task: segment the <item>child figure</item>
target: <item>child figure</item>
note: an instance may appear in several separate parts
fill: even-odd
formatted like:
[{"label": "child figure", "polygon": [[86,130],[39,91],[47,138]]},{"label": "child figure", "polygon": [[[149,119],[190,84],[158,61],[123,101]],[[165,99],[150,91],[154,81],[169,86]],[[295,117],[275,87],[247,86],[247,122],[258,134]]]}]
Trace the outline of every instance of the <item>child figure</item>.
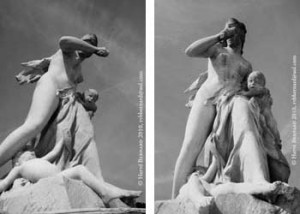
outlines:
[{"label": "child figure", "polygon": [[266,127],[264,127],[266,131],[266,128],[271,133],[274,138],[275,144],[279,150],[280,150],[282,146],[279,132],[277,126],[276,120],[274,118],[272,113],[271,108],[273,101],[271,97],[270,92],[267,88],[265,88],[266,81],[265,77],[263,73],[259,71],[254,71],[248,76],[247,85],[248,91],[242,91],[240,94],[250,98],[249,103],[254,107],[258,108],[260,112],[259,112],[262,117],[261,118]]},{"label": "child figure", "polygon": [[[113,199],[127,197],[132,198],[139,197],[142,192],[140,191],[134,191],[122,189],[117,187],[102,180],[97,179],[87,168],[82,165],[78,165],[72,168],[61,171],[59,169],[56,165],[50,163],[50,162],[47,160],[55,154],[49,154],[42,158],[36,158],[34,151],[32,150],[33,146],[31,141],[23,150],[17,153],[13,160],[14,167],[4,179],[0,181],[0,192],[7,190],[12,183],[18,178],[23,178],[33,183],[34,183],[43,178],[59,175],[72,179],[80,180],[88,186],[98,194],[106,205]],[[58,142],[55,147],[59,147],[62,146],[63,142]],[[54,148],[50,153],[56,150],[60,150],[58,148]]]},{"label": "child figure", "polygon": [[91,119],[93,117],[95,112],[96,112],[97,108],[96,103],[98,100],[99,96],[98,92],[94,89],[88,89],[83,92],[84,93],[79,93],[78,91],[77,96],[79,102],[80,102],[88,113]]}]

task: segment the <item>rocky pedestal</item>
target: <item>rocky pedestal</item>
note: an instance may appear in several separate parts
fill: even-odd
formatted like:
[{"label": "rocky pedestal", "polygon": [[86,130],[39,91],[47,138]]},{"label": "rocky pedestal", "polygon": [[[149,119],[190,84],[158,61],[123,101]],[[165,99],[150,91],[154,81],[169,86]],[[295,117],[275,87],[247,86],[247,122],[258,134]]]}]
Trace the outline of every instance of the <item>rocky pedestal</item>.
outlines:
[{"label": "rocky pedestal", "polygon": [[42,179],[35,184],[31,185],[7,192],[3,193],[0,198],[0,213],[23,214],[28,214],[41,212],[54,211],[66,210],[82,208],[101,208],[105,207],[102,201],[95,192],[85,185],[80,181],[73,180],[65,178],[61,176],[53,177]]},{"label": "rocky pedestal", "polygon": [[291,187],[290,197],[278,196],[275,204],[271,204],[264,201],[258,199],[250,195],[244,194],[230,194],[220,195],[215,198],[206,198],[199,202],[197,209],[192,202],[188,199],[181,199],[162,201],[157,201],[155,204],[155,214],[219,214],[300,214],[300,190]]}]

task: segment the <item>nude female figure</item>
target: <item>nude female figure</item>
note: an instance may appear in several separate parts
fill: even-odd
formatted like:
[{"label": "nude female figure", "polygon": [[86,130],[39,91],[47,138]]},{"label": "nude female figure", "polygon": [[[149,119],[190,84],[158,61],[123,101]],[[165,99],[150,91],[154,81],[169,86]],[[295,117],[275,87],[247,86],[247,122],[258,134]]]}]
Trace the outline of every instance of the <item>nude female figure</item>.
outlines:
[{"label": "nude female figure", "polygon": [[[246,86],[246,79],[248,74],[252,72],[252,65],[242,57],[246,31],[245,25],[234,19],[229,19],[224,28],[220,33],[196,41],[189,46],[186,50],[186,54],[190,57],[208,58],[208,75],[206,80],[196,94],[187,122],[183,143],[175,167],[172,197],[174,198],[178,195],[180,187],[187,182],[188,175],[192,173],[193,166],[195,166],[197,158],[203,147],[206,140],[212,129],[212,125],[216,115],[216,108],[211,103],[207,102],[208,99],[214,97],[219,90],[223,88],[241,88]],[[248,99],[240,97],[236,99],[232,111],[233,131],[233,136],[241,136],[235,133],[243,133],[243,147],[240,152],[245,154],[244,165],[248,167],[252,166],[250,172],[247,167],[244,170],[244,180],[250,182],[265,183],[268,179],[268,170],[265,162],[265,158],[258,148],[255,130],[253,123],[249,117]],[[247,151],[251,151],[248,155]]]},{"label": "nude female figure", "polygon": [[[38,81],[34,92],[30,109],[24,123],[7,136],[0,146],[0,166],[1,166],[13,157],[19,150],[25,146],[26,142],[32,139],[40,133],[48,122],[50,118],[58,107],[59,103],[58,91],[67,88],[74,88],[82,80],[81,63],[92,55],[94,54],[101,57],[106,57],[109,53],[107,49],[103,47],[97,47],[97,37],[93,34],[87,34],[80,39],[75,37],[67,36],[60,37],[59,43],[60,49],[52,56],[48,70]],[[94,169],[98,169],[93,172],[98,179],[103,180],[98,155],[96,148],[95,141],[89,147],[90,158],[93,162]]]}]

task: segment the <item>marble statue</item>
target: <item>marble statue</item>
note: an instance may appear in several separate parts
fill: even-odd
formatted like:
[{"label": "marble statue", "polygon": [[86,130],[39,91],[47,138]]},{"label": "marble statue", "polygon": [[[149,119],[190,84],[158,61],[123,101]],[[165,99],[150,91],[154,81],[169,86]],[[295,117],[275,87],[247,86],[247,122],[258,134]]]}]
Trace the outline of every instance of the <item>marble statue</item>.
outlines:
[{"label": "marble statue", "polygon": [[[282,194],[288,195],[288,187],[287,183],[290,173],[289,166],[281,151],[281,142],[277,124],[271,111],[272,99],[269,90],[265,87],[266,81],[262,72],[252,71],[252,66],[243,56],[243,48],[247,31],[245,25],[236,19],[230,18],[220,33],[195,41],[186,50],[186,54],[190,57],[208,58],[208,70],[202,74],[185,92],[197,91],[189,99],[187,106],[191,107],[186,126],[184,139],[175,167],[172,197],[177,198],[187,197],[197,206],[199,199],[207,197],[215,197],[221,194],[234,193],[243,193],[263,196],[267,201],[272,201],[274,196]],[[207,169],[205,173],[193,172],[198,156],[205,147]]]},{"label": "marble statue", "polygon": [[[139,196],[142,192],[136,191],[124,190],[106,182],[102,175],[96,144],[94,137],[94,128],[92,124],[91,119],[97,109],[96,102],[99,96],[97,91],[93,89],[89,89],[83,93],[76,92],[77,85],[83,81],[81,69],[81,63],[94,54],[100,57],[108,57],[109,51],[104,47],[98,47],[98,40],[95,34],[87,34],[80,38],[65,36],[61,37],[59,41],[60,49],[50,57],[23,63],[24,69],[16,78],[20,84],[37,82],[34,92],[30,109],[25,121],[22,125],[9,134],[0,145],[0,167],[14,157],[16,165],[7,176],[4,180],[0,181],[0,191],[4,191],[13,183],[16,178],[22,177],[34,183],[42,178],[49,177],[60,174],[66,177],[81,180],[98,194],[107,203],[112,199],[116,198],[129,197],[134,198]],[[33,146],[28,150],[28,142]]]}]

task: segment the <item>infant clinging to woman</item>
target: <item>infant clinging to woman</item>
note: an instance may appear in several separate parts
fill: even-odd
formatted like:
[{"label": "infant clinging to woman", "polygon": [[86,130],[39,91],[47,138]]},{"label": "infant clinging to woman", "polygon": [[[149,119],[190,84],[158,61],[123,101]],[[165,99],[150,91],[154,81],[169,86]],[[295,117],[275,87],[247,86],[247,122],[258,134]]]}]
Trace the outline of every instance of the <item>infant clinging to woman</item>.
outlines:
[{"label": "infant clinging to woman", "polygon": [[[275,118],[273,116],[271,109],[272,104],[272,100],[269,89],[265,88],[266,81],[265,77],[263,73],[258,71],[254,71],[249,74],[247,81],[247,89],[242,91],[238,91],[237,94],[249,98],[249,104],[250,108],[253,112],[253,116],[257,119],[258,130],[261,130],[262,142],[268,155],[268,162],[271,180],[274,181],[280,181],[287,182],[290,173],[288,164],[285,158],[280,151],[282,146],[280,136]],[[218,162],[214,156],[209,168],[203,177],[203,179],[208,182],[211,182],[218,168]]]},{"label": "infant clinging to woman", "polygon": [[98,101],[99,97],[99,96],[98,92],[94,89],[88,89],[81,93],[77,92],[77,98],[78,100],[83,106],[88,113],[91,119],[93,117],[95,112],[97,111],[97,107],[96,102]]},{"label": "infant clinging to woman", "polygon": [[251,98],[249,101],[252,106],[258,107],[258,108],[260,112],[259,112],[263,117],[266,128],[270,131],[274,138],[276,146],[278,146],[279,150],[282,147],[281,142],[280,135],[278,130],[276,121],[273,116],[271,109],[273,102],[271,97],[270,92],[267,88],[265,88],[266,81],[265,77],[263,73],[259,71],[253,71],[248,77],[247,81],[247,85],[248,91],[242,91],[240,94],[245,96]]}]

